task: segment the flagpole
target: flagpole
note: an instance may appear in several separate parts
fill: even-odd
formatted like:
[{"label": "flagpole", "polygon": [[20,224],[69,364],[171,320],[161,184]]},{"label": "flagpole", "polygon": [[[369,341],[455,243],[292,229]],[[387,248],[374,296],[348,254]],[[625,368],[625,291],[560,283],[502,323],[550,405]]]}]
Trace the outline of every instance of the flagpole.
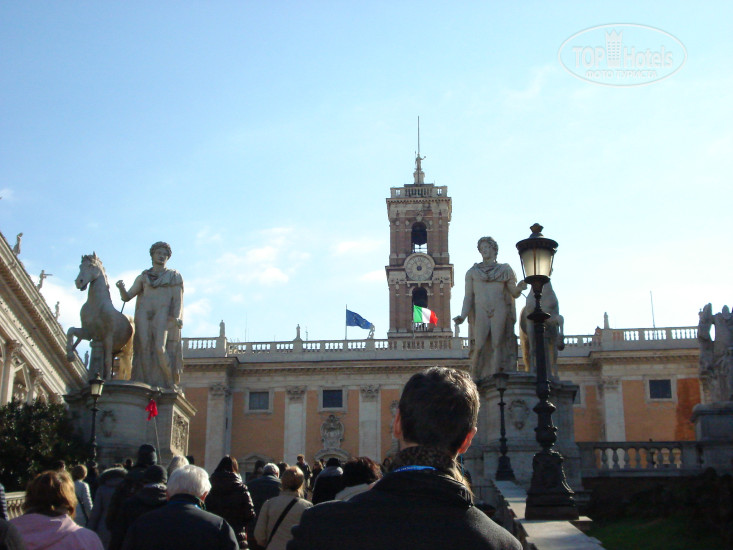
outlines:
[{"label": "flagpole", "polygon": [[348,324],[346,320],[346,316],[348,311],[348,304],[346,304],[345,307],[345,315],[344,319],[345,323],[345,337],[344,339],[346,342],[347,338],[347,332]]},{"label": "flagpole", "polygon": [[159,455],[160,456],[162,452],[160,446],[158,433],[157,422],[157,415],[153,418],[154,422],[154,427],[155,431],[157,448]]}]

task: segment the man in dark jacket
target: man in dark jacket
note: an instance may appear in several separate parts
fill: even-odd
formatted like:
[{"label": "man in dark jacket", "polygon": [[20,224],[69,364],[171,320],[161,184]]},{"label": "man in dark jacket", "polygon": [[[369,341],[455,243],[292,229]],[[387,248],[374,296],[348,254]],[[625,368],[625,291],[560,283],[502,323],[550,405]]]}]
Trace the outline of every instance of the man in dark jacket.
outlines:
[{"label": "man in dark jacket", "polygon": [[203,510],[203,503],[211,487],[206,471],[194,465],[186,465],[174,471],[168,481],[168,503],[164,506],[140,516],[129,529],[125,537],[123,550],[198,550],[204,548],[208,550],[239,550],[234,532],[224,519]]},{"label": "man in dark jacket", "polygon": [[393,426],[393,433],[400,443],[401,451],[395,456],[391,471],[371,489],[348,500],[327,502],[306,510],[293,531],[294,538],[288,545],[288,550],[335,550],[339,549],[362,550],[378,548],[382,550],[442,550],[449,548],[480,550],[522,550],[520,542],[473,505],[472,496],[456,466],[456,457],[468,449],[475,434],[480,400],[476,386],[467,374],[453,369],[434,367],[410,377],[403,391]]},{"label": "man in dark jacket", "polygon": [[117,521],[112,532],[109,550],[117,550],[121,549],[128,529],[137,518],[148,512],[164,506],[168,502],[166,485],[167,479],[167,470],[159,465],[154,465],[147,468],[143,477],[143,486],[137,493],[125,500],[120,509]]},{"label": "man in dark jacket", "polygon": [[110,501],[109,508],[105,521],[107,529],[113,533],[118,520],[121,508],[125,500],[135,494],[143,485],[142,479],[147,467],[157,464],[157,453],[154,446],[148,444],[144,444],[139,447],[137,462],[127,473],[124,479],[117,487]]},{"label": "man in dark jacket", "polygon": [[343,472],[339,458],[332,457],[327,460],[325,468],[320,472],[315,481],[312,500],[313,504],[317,504],[327,501],[334,500],[336,494],[343,489],[342,478]]},{"label": "man in dark jacket", "polygon": [[263,466],[262,476],[250,480],[247,484],[254,506],[255,515],[246,526],[247,537],[249,546],[253,550],[262,550],[257,542],[254,533],[257,518],[264,503],[269,499],[279,496],[281,488],[281,481],[279,478],[279,469],[275,463],[269,463]]},{"label": "man in dark jacket", "polygon": [[281,488],[281,482],[279,478],[279,468],[273,463],[269,463],[264,466],[262,476],[251,481],[247,485],[254,505],[255,513],[258,515],[264,502],[273,497],[279,496]]}]

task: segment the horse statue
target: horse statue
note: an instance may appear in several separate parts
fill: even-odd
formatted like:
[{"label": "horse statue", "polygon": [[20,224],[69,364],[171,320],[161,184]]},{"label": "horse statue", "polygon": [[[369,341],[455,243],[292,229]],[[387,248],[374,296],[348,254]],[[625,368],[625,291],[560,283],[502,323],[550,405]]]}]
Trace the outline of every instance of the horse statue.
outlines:
[{"label": "horse statue", "polygon": [[[545,323],[545,330],[544,334],[546,358],[546,362],[548,377],[557,380],[559,376],[557,362],[558,350],[564,350],[564,318],[559,312],[559,303],[550,281],[543,286],[541,302],[542,309],[551,316]],[[536,304],[534,293],[529,291],[526,303],[520,314],[520,341],[525,371],[536,372],[535,357],[535,347],[534,322],[528,319],[528,315],[535,310]]]},{"label": "horse statue", "polygon": [[[80,271],[75,281],[76,288],[83,291],[89,287],[87,300],[81,309],[80,315],[82,324],[81,328],[71,327],[67,332],[67,358],[70,362],[74,357],[74,351],[82,339],[92,341],[92,356],[89,367],[91,372],[99,372],[100,362],[102,367],[101,377],[106,380],[111,378],[114,357],[119,357],[119,368],[115,378],[125,380],[131,379],[134,326],[133,318],[117,311],[112,303],[107,277],[102,262],[94,252],[92,255],[83,255],[81,259]],[[100,343],[103,351],[103,357],[99,358],[98,350]]]}]

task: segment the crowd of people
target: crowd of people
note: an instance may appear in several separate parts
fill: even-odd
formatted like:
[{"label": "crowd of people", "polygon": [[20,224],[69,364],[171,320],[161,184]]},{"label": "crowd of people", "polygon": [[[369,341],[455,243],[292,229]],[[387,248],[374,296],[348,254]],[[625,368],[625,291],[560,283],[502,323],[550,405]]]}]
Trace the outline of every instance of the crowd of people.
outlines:
[{"label": "crowd of people", "polygon": [[266,550],[391,549],[409,546],[418,549],[467,548],[493,550],[520,550],[520,542],[474,506],[470,485],[455,459],[467,450],[476,431],[479,402],[476,386],[467,375],[452,369],[434,367],[413,376],[403,390],[393,428],[402,450],[380,466],[368,457],[355,457],[343,463],[336,457],[314,462],[312,469],[301,454],[294,465],[258,462],[243,478],[236,458],[224,456],[211,475],[182,456],[174,456],[166,468],[159,463],[156,448],[149,444],[141,445],[136,461],[117,464],[98,475],[95,468],[77,464],[68,471],[62,462],[36,476],[27,486],[22,515],[7,522],[3,494],[0,524],[0,549],[55,550],[135,550],[239,549]]}]

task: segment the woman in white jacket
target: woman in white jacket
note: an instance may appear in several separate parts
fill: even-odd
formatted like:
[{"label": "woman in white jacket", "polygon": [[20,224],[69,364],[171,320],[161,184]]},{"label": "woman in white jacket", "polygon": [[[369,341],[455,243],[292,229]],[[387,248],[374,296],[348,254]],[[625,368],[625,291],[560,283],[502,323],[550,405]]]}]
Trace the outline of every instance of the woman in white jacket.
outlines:
[{"label": "woman in white jacket", "polygon": [[93,506],[89,486],[84,480],[87,475],[87,468],[81,464],[73,467],[71,471],[72,478],[74,482],[75,493],[77,498],[76,515],[75,522],[85,528],[91,515]]}]

